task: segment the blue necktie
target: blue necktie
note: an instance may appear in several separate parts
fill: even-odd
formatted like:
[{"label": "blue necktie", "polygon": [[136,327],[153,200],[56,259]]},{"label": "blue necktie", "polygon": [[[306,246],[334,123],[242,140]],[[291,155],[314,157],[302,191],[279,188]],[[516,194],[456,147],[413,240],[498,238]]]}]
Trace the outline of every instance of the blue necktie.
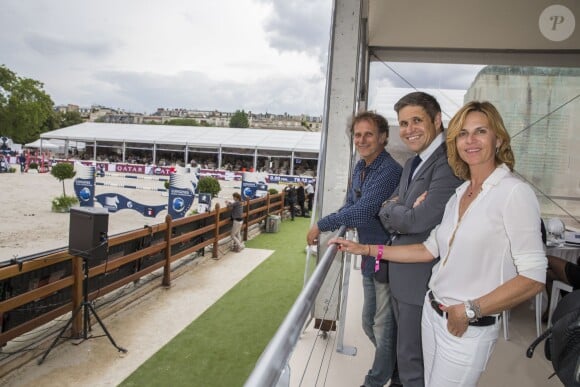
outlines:
[{"label": "blue necktie", "polygon": [[414,173],[417,167],[421,162],[421,159],[419,155],[418,155],[416,156],[415,156],[412,162],[410,173],[408,177],[408,186],[409,186],[412,179]]}]

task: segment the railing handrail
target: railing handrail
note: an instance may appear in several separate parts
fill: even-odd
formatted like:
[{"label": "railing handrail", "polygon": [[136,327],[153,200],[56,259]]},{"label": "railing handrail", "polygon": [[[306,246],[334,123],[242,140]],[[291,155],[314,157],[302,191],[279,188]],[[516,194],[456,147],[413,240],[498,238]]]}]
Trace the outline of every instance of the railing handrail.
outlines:
[{"label": "railing handrail", "polygon": [[[275,386],[293,350],[296,345],[302,329],[309,315],[311,309],[335,257],[337,250],[337,246],[333,245],[328,248],[308,281],[301,292],[284,320],[260,357],[252,373],[244,385],[246,387],[256,387]],[[337,235],[343,237],[346,231],[346,226],[341,226]]]}]

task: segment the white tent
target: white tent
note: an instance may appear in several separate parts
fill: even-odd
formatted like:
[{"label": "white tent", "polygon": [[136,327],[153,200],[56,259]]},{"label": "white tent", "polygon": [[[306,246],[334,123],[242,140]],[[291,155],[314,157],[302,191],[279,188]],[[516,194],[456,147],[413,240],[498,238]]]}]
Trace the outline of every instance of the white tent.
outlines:
[{"label": "white tent", "polygon": [[36,148],[44,150],[56,150],[60,147],[57,145],[55,145],[46,140],[38,139],[36,141],[24,145],[24,148]]}]

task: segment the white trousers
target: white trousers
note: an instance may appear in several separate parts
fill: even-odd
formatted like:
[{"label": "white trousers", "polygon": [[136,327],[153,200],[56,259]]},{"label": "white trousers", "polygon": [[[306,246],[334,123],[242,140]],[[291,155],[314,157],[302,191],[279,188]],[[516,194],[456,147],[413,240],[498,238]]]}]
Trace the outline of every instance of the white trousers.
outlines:
[{"label": "white trousers", "polygon": [[231,235],[232,238],[234,242],[234,245],[236,249],[240,249],[244,247],[244,244],[241,237],[241,231],[243,223],[243,221],[239,221],[233,220],[232,224]]},{"label": "white trousers", "polygon": [[493,325],[483,327],[469,326],[462,337],[456,337],[449,333],[447,326],[447,319],[439,315],[432,307],[426,296],[422,314],[422,341],[426,387],[457,386],[476,386],[478,381],[486,366],[499,334],[500,324],[499,320]]}]

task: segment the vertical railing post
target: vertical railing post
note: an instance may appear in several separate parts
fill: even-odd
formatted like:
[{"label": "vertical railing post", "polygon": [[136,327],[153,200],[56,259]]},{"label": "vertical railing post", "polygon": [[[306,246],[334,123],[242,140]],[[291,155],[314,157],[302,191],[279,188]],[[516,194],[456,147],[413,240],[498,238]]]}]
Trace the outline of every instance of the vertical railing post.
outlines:
[{"label": "vertical railing post", "polygon": [[[77,256],[71,257],[72,263],[72,273],[73,277],[72,294],[72,312],[79,310],[83,301],[83,281],[84,277],[83,268],[83,263],[81,258]],[[71,330],[71,336],[76,338],[81,336],[82,333],[83,313],[77,313],[72,323]]]},{"label": "vertical railing post", "polygon": [[165,256],[165,262],[164,266],[163,273],[162,285],[168,287],[170,286],[171,278],[171,254],[172,246],[171,242],[172,236],[172,219],[170,215],[167,215],[165,219],[166,227],[167,225],[165,239],[166,243]]},{"label": "vertical railing post", "polygon": [[243,226],[242,224],[243,232],[243,241],[247,241],[248,239],[248,221],[250,206],[250,202],[249,198],[246,198],[246,202],[244,206],[243,215]]},{"label": "vertical railing post", "polygon": [[212,258],[216,259],[218,258],[219,250],[219,242],[220,220],[220,206],[218,202],[215,206],[215,224],[214,241],[212,254]]},{"label": "vertical railing post", "polygon": [[285,193],[286,192],[282,191],[282,195],[280,199],[281,200],[280,207],[280,213],[279,213],[281,220],[282,220],[285,208]]}]

